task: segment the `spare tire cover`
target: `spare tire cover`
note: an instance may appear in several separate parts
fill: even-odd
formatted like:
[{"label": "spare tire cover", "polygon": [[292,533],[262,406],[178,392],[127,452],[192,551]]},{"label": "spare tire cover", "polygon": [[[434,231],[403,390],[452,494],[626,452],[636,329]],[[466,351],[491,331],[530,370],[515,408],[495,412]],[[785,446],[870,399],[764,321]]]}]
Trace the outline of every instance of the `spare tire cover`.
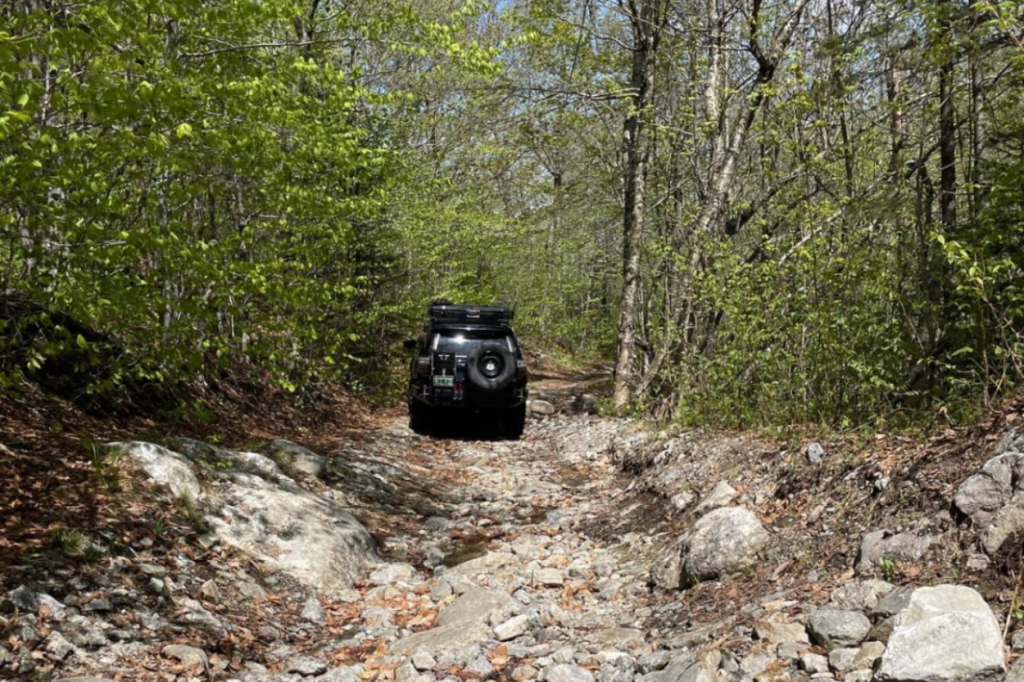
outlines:
[{"label": "spare tire cover", "polygon": [[512,380],[515,372],[515,358],[505,342],[501,341],[484,341],[471,351],[467,358],[467,373],[469,381],[475,386],[486,391],[498,391],[508,386]]}]

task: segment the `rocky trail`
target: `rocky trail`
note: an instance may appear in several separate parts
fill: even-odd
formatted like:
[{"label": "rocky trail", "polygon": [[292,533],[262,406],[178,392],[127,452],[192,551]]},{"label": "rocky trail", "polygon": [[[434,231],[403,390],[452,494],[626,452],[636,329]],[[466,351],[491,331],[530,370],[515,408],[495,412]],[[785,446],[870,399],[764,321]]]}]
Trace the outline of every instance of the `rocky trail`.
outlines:
[{"label": "rocky trail", "polygon": [[492,440],[469,431],[446,438],[417,437],[398,417],[362,434],[338,435],[315,452],[291,441],[272,440],[246,451],[184,438],[121,440],[102,449],[101,471],[122,490],[129,522],[93,534],[55,527],[45,549],[5,565],[0,584],[0,678],[24,680],[416,681],[498,680],[567,682],[841,680],[1022,680],[1015,652],[1024,648],[1019,532],[1024,528],[1024,441],[1004,427],[940,435],[928,441],[892,437],[884,443],[783,443],[742,435],[650,432],[638,422],[596,416],[591,402],[567,385],[550,382],[522,441]]}]

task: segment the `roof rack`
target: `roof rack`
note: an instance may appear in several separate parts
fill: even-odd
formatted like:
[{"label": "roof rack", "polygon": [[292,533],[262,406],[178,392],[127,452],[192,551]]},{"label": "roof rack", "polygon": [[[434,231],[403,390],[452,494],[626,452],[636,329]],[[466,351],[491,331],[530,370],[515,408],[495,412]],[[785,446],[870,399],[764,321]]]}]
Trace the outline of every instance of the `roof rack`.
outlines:
[{"label": "roof rack", "polygon": [[450,305],[433,304],[428,307],[429,316],[433,322],[479,322],[497,324],[509,324],[514,318],[514,310],[505,306]]}]

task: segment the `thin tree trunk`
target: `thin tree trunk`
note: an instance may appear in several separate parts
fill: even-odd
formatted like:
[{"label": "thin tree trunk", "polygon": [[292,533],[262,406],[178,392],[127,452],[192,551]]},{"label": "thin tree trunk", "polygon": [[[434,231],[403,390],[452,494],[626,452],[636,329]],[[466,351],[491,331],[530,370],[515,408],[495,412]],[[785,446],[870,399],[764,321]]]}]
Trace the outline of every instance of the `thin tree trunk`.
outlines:
[{"label": "thin tree trunk", "polygon": [[640,0],[628,2],[633,39],[630,110],[624,122],[624,158],[623,279],[618,330],[618,350],[615,368],[613,400],[615,408],[625,407],[632,399],[637,312],[640,300],[640,267],[646,204],[646,180],[650,149],[648,126],[653,98],[657,49],[664,20],[666,5],[665,0]]}]

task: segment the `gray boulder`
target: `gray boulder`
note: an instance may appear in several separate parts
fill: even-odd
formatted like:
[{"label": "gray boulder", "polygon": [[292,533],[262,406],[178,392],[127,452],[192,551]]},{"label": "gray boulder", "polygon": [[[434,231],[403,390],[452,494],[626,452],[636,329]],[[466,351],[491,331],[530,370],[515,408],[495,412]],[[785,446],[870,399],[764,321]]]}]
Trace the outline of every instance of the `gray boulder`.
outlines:
[{"label": "gray boulder", "polygon": [[177,453],[156,444],[144,442],[109,443],[107,447],[128,457],[134,465],[140,468],[154,483],[165,486],[177,497],[195,500],[202,498],[203,494],[199,481],[188,459]]},{"label": "gray boulder", "polygon": [[[353,580],[378,561],[374,540],[363,525],[335,501],[305,490],[285,475],[274,461],[258,453],[229,451],[188,439],[176,439],[174,443],[184,451],[184,455],[154,444],[141,442],[113,443],[110,447],[119,449],[146,473],[154,482],[165,485],[178,496],[200,501],[214,537],[221,542],[247,552],[273,569],[287,573],[301,582],[330,594],[349,587]],[[202,469],[208,484],[204,492],[195,473],[197,467]]]},{"label": "gray boulder", "polygon": [[504,593],[472,587],[439,614],[436,627],[407,636],[391,646],[391,653],[405,657],[420,650],[433,654],[444,653],[481,643],[492,636],[492,630],[488,623],[493,616],[502,619],[512,612],[515,606],[514,600]]},{"label": "gray boulder", "polygon": [[971,476],[962,483],[954,499],[954,503],[959,510],[970,518],[981,531],[981,545],[989,555],[995,554],[1008,538],[1024,530],[1024,454],[1017,452],[1006,452],[1004,448],[1017,447],[1021,444],[1009,435],[998,450],[999,454],[986,462],[979,471]]},{"label": "gray boulder", "polygon": [[715,579],[751,565],[757,553],[769,543],[770,536],[753,512],[741,507],[723,507],[710,512],[698,520],[685,538],[682,549],[682,584],[692,585],[704,580]]},{"label": "gray boulder", "polygon": [[862,541],[857,562],[857,570],[860,574],[878,570],[883,559],[897,563],[912,563],[921,559],[934,541],[934,537],[922,533],[912,532],[894,534],[886,530],[880,530],[865,535]]},{"label": "gray boulder", "polygon": [[283,439],[277,439],[272,441],[267,445],[266,450],[274,460],[289,470],[304,474],[313,477],[321,477],[327,464],[325,458],[304,447]]},{"label": "gray boulder", "polygon": [[1002,637],[997,621],[982,597],[970,587],[955,585],[943,585],[935,587],[923,587],[914,591],[907,605],[898,615],[876,676],[877,680],[896,682],[997,682],[1002,679],[1005,671]]},{"label": "gray boulder", "polygon": [[287,573],[301,582],[328,593],[334,593],[351,586],[352,581],[378,560],[374,541],[367,530],[356,518],[334,501],[301,488],[291,479],[281,475],[273,461],[254,453],[228,453],[238,468],[217,472],[220,485],[219,508],[205,517],[213,531],[223,543],[246,551],[273,568]]},{"label": "gray boulder", "polygon": [[830,650],[839,647],[856,647],[866,638],[871,629],[871,623],[863,613],[856,611],[833,609],[821,609],[810,614],[808,618],[807,628],[812,640]]},{"label": "gray boulder", "polygon": [[529,410],[532,414],[544,416],[553,415],[556,411],[555,405],[545,400],[534,399],[529,402]]}]

